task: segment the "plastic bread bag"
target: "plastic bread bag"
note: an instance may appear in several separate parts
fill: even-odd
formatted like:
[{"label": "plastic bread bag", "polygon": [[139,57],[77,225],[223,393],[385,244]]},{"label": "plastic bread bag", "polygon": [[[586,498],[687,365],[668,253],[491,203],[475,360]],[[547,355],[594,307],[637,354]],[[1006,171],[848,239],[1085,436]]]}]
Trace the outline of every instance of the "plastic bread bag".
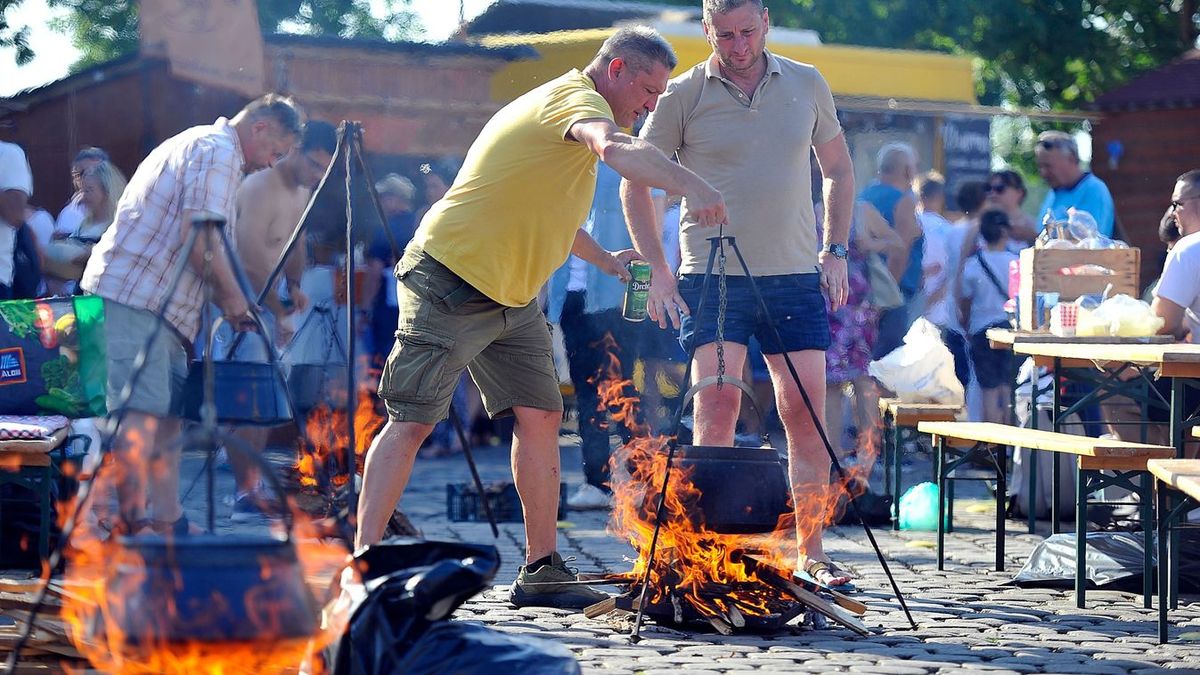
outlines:
[{"label": "plastic bread bag", "polygon": [[1120,294],[1107,299],[1090,312],[1081,312],[1077,319],[1077,336],[1088,336],[1142,337],[1155,335],[1164,323],[1163,319],[1155,315],[1147,303],[1124,294]]},{"label": "plastic bread bag", "polygon": [[955,374],[953,356],[942,340],[939,329],[924,318],[918,318],[910,328],[904,339],[904,344],[878,360],[871,362],[868,367],[868,373],[903,401],[913,403],[931,402],[943,404],[962,405],[964,400],[964,389]]}]

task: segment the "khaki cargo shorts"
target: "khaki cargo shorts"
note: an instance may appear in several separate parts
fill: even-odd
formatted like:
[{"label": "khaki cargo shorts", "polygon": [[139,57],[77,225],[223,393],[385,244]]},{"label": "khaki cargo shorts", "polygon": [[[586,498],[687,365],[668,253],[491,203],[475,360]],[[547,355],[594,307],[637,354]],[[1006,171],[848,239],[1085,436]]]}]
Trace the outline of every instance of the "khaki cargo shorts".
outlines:
[{"label": "khaki cargo shorts", "polygon": [[379,392],[392,420],[434,424],[447,417],[452,395],[464,369],[468,369],[482,395],[486,412],[493,418],[510,414],[513,407],[520,406],[561,412],[563,405],[553,361],[549,327],[535,301],[523,307],[508,307],[491,300],[416,246],[408,248],[395,269],[399,311],[398,331],[380,379]]}]

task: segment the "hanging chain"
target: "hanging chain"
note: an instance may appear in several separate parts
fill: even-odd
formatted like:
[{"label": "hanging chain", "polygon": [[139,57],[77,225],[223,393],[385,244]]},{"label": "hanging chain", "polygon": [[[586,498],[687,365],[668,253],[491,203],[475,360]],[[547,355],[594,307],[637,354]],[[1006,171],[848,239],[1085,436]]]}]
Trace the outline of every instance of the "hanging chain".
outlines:
[{"label": "hanging chain", "polygon": [[717,368],[717,384],[718,390],[722,385],[726,371],[725,358],[724,331],[727,306],[727,283],[726,256],[723,238],[720,242],[720,249],[718,257],[718,311],[716,328]]}]

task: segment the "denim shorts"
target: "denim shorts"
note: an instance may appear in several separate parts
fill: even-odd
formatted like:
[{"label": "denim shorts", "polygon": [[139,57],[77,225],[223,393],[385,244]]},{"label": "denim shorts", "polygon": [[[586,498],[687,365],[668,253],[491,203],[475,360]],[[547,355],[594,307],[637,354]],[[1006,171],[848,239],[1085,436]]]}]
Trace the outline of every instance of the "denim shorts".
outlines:
[{"label": "denim shorts", "polygon": [[[727,296],[724,337],[727,342],[748,345],[752,335],[757,338],[764,354],[812,350],[826,351],[830,345],[831,339],[826,302],[817,273],[763,276],[752,278],[770,311],[770,317],[778,330],[783,343],[779,344],[751,288],[751,280],[743,276],[727,276]],[[690,353],[693,337],[699,346],[715,342],[718,313],[719,283],[715,276],[710,278],[703,309],[699,306],[704,274],[683,274],[678,281],[678,290],[691,312],[681,321],[680,344]]]}]

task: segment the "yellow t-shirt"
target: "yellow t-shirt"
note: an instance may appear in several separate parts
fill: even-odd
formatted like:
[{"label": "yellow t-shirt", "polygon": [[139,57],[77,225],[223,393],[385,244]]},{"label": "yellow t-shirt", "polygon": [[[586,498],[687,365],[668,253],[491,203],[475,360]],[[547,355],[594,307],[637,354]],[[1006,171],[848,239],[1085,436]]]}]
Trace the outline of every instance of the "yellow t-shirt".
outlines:
[{"label": "yellow t-shirt", "polygon": [[584,145],[566,137],[571,125],[584,119],[613,119],[612,110],[589,77],[575,69],[515,99],[493,116],[469,149],[462,168],[446,196],[431,207],[414,236],[414,243],[487,296],[501,304],[516,307],[527,305],[554,271],[567,259],[576,233],[588,214],[595,187],[597,157]]}]

